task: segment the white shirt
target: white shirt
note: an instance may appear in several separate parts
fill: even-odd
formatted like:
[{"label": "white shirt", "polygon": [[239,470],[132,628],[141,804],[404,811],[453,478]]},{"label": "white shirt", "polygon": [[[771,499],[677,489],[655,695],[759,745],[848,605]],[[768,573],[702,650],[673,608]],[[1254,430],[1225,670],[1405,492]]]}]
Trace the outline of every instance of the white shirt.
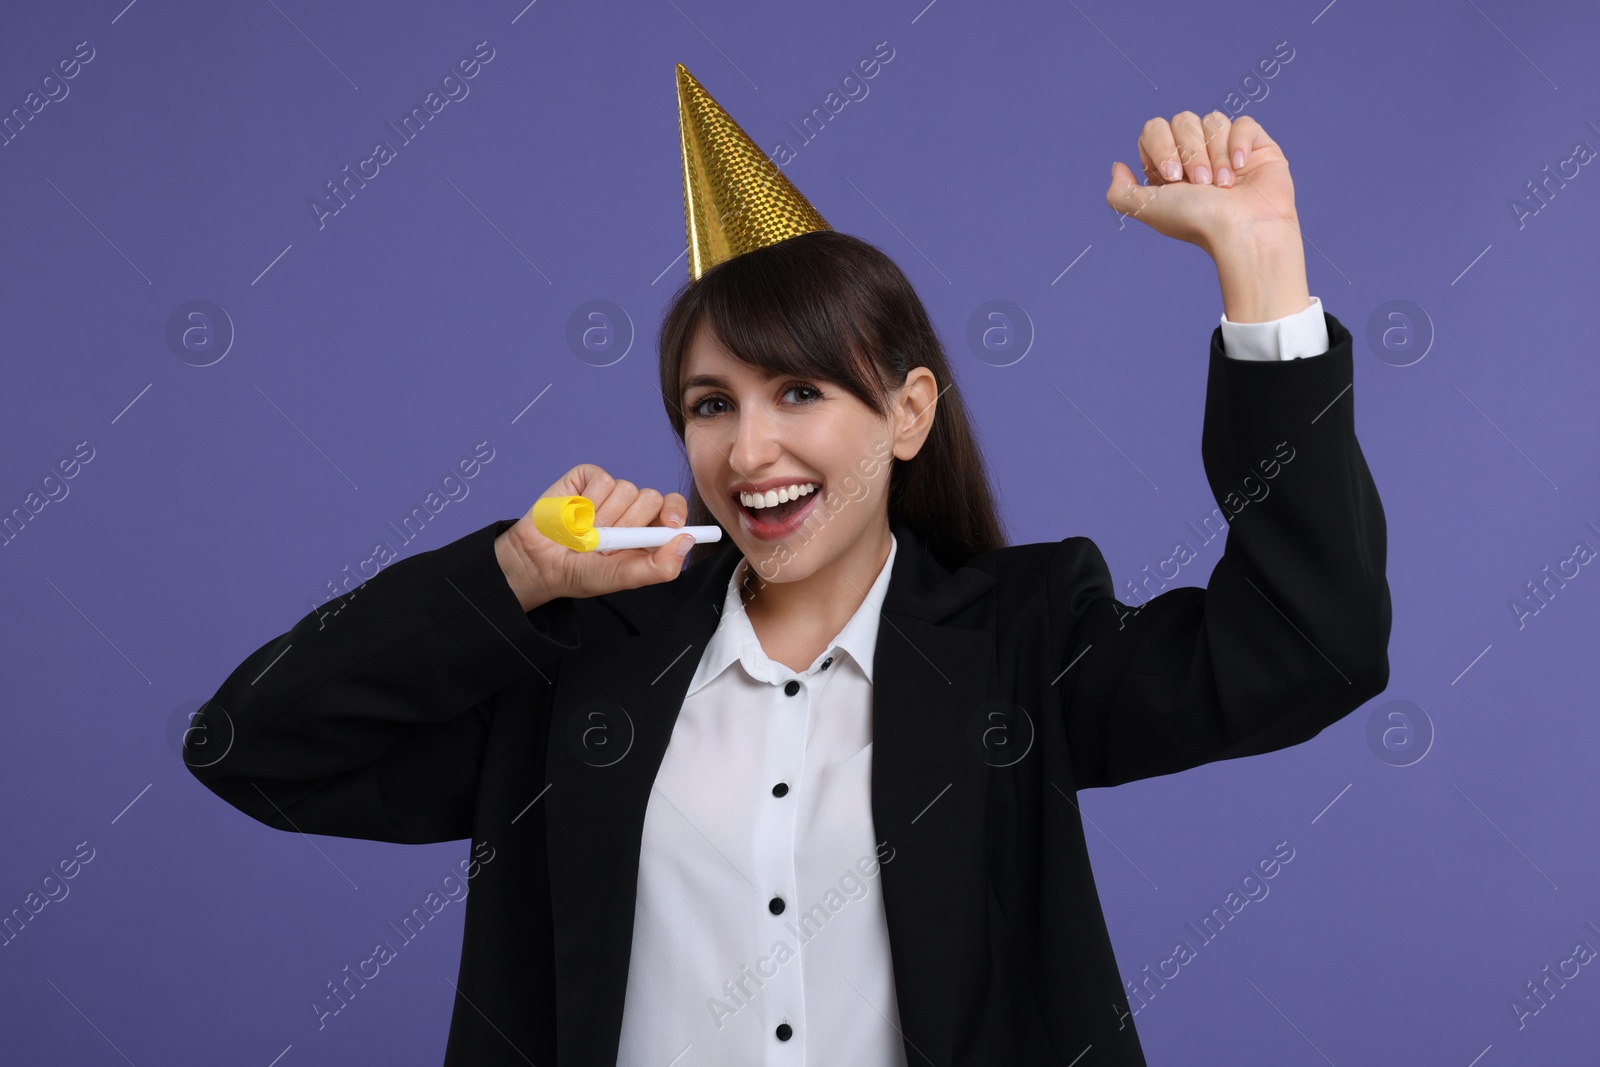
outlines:
[{"label": "white shirt", "polygon": [[860,606],[827,648],[800,674],[765,656],[737,591],[749,564],[741,560],[730,577],[718,624],[687,691],[646,807],[633,938],[618,1064],[645,1067],[835,1067],[904,1067],[904,1058],[881,891],[877,844],[871,817],[871,674],[880,616],[898,546],[892,535],[890,553]]},{"label": "white shirt", "polygon": [[[798,673],[765,655],[738,594],[749,563],[742,559],[729,579],[718,624],[688,687],[648,801],[642,836],[630,964],[617,1064],[626,1067],[906,1067],[881,889],[878,843],[871,820],[871,674],[881,612],[898,546],[892,535],[889,556],[856,612],[806,670]],[[1306,310],[1269,323],[1221,323],[1226,355],[1243,359],[1303,358],[1328,350],[1320,300]]]}]

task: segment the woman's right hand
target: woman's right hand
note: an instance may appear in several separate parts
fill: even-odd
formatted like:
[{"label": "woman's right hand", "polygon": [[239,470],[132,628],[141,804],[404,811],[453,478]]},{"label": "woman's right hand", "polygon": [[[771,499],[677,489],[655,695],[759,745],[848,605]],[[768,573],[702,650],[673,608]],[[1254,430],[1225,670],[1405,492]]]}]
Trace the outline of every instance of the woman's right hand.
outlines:
[{"label": "woman's right hand", "polygon": [[[682,571],[683,557],[677,552],[681,543],[685,555],[694,542],[690,535],[682,535],[655,549],[640,548],[598,552],[577,551],[550,540],[536,528],[532,509],[496,538],[495,552],[507,579],[525,612],[558,597],[590,597],[672,580]],[[627,480],[617,480],[597,465],[578,464],[540,497],[583,495],[595,504],[594,526],[642,527],[651,525],[682,526],[687,518],[687,501],[681,493],[639,488]]]}]

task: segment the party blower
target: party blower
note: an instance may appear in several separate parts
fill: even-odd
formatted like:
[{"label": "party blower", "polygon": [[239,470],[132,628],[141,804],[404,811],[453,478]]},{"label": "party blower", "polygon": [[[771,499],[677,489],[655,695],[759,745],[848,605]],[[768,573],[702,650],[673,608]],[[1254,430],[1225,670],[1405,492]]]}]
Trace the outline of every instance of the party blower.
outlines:
[{"label": "party blower", "polygon": [[533,508],[534,526],[549,539],[577,551],[604,551],[631,548],[655,548],[668,543],[680,534],[690,534],[696,542],[713,542],[721,539],[722,529],[714,525],[671,527],[659,526],[637,527],[594,527],[594,503],[584,496],[558,496],[537,499]]}]

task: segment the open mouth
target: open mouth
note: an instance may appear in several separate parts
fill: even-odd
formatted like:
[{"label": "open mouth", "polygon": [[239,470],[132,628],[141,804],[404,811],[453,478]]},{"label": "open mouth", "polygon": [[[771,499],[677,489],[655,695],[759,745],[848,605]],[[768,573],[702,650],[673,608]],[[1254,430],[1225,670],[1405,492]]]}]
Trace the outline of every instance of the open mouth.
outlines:
[{"label": "open mouth", "polygon": [[753,507],[739,501],[739,496],[735,494],[734,499],[742,515],[747,529],[757,537],[770,540],[786,536],[800,526],[820,498],[820,484],[816,484],[810,491],[801,496],[769,506]]}]

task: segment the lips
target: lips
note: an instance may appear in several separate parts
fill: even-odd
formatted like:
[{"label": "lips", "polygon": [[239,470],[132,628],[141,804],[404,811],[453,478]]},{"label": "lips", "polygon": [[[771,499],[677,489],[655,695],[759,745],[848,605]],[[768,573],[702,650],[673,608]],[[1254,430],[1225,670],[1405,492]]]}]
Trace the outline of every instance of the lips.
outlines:
[{"label": "lips", "polygon": [[753,509],[737,503],[745,528],[754,536],[763,540],[779,540],[786,537],[801,527],[821,497],[820,491],[814,491],[796,500],[765,508]]}]

